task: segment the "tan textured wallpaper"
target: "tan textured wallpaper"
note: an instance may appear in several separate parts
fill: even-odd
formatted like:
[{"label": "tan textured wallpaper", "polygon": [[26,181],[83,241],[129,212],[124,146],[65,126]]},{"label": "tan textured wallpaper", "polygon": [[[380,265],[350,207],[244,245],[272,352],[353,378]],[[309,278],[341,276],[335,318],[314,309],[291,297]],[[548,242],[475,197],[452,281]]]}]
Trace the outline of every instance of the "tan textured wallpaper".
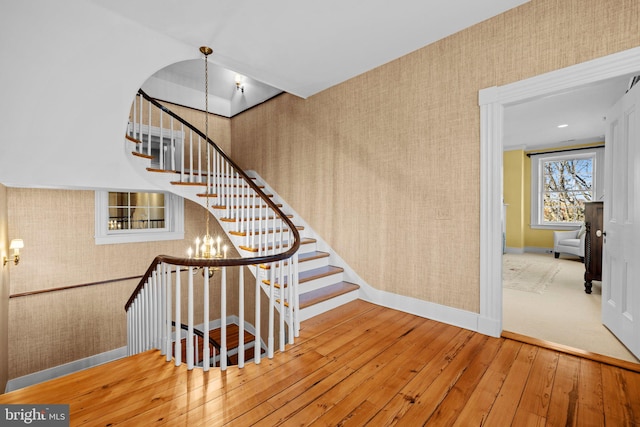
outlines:
[{"label": "tan textured wallpaper", "polygon": [[231,119],[232,156],[244,168],[257,170],[366,281],[376,288],[478,313],[479,309],[479,120],[478,91],[483,88],[502,85],[640,45],[640,3],[635,0],[535,0],[306,99],[283,95]]}]

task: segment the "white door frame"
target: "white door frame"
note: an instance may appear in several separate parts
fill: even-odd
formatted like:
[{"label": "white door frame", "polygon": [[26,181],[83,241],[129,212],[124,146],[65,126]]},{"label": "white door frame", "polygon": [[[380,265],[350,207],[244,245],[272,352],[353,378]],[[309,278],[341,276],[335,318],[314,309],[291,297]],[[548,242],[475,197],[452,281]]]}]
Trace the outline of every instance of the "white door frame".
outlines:
[{"label": "white door frame", "polygon": [[478,322],[478,332],[497,337],[502,333],[502,230],[501,221],[503,185],[503,112],[506,105],[515,104],[550,95],[569,91],[580,86],[596,83],[611,78],[618,77],[640,71],[640,47],[624,51],[499,87],[494,86],[479,91],[480,120],[480,311]]}]

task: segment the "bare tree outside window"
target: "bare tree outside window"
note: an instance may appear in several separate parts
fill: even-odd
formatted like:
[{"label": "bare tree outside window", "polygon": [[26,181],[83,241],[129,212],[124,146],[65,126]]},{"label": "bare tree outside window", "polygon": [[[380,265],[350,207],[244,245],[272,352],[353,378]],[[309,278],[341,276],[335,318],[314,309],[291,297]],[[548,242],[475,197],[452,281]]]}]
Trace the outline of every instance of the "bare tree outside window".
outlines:
[{"label": "bare tree outside window", "polygon": [[554,223],[572,223],[584,221],[584,203],[593,200],[593,158],[582,158],[580,159],[554,160],[543,162],[542,168],[543,174],[543,192],[542,196],[543,206],[543,221]]}]

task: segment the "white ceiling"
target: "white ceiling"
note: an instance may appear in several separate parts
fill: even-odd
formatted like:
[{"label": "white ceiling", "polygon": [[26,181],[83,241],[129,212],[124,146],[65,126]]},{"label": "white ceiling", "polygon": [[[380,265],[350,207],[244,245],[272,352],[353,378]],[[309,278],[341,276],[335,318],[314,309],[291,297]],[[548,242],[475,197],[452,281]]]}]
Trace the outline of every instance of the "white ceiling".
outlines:
[{"label": "white ceiling", "polygon": [[[608,110],[616,101],[622,97],[628,88],[632,75],[629,75],[586,86],[569,92],[557,94],[515,105],[505,107],[504,116],[504,124],[503,145],[505,150],[520,148],[524,149],[557,147],[592,142],[604,141],[605,124],[604,119]],[[557,128],[565,123],[567,127]]]},{"label": "white ceiling", "polygon": [[[306,98],[468,27],[523,4],[530,0],[363,0],[359,1],[331,0],[274,0],[268,1],[230,0],[90,0],[95,4],[134,21],[139,24],[193,47],[193,59],[171,65],[157,75],[156,87],[160,80],[194,89],[202,87],[203,65],[198,48],[204,44],[215,50],[208,60],[223,70],[210,70],[210,87],[216,87],[219,104],[228,103],[228,111],[211,111],[231,116],[282,91]],[[236,73],[246,76],[245,92],[241,97],[234,91],[234,78]]]},{"label": "white ceiling", "polygon": [[[143,85],[143,89],[155,97],[204,110],[204,59],[198,48],[205,44],[215,51],[209,58],[209,110],[220,115],[231,117],[282,92],[286,92],[305,98],[409,53],[463,29],[525,3],[530,0],[380,0],[354,1],[336,0],[314,1],[272,0],[268,2],[245,0],[191,0],[180,2],[172,0],[90,0],[99,6],[193,48],[193,57],[160,70]],[[627,90],[629,78],[625,77],[565,93],[505,107],[504,149],[552,147],[602,140],[606,111]],[[235,89],[235,74],[244,75],[244,93]],[[564,128],[557,128],[561,124],[569,124]]]}]

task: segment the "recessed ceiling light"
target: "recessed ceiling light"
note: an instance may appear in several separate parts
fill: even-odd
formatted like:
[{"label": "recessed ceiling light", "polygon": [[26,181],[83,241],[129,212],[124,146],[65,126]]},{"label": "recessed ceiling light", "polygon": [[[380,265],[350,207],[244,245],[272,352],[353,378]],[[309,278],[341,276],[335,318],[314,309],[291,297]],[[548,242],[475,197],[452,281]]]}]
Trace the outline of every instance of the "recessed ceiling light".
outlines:
[{"label": "recessed ceiling light", "polygon": [[568,127],[568,124],[561,124],[557,126],[559,128],[563,128]]}]

